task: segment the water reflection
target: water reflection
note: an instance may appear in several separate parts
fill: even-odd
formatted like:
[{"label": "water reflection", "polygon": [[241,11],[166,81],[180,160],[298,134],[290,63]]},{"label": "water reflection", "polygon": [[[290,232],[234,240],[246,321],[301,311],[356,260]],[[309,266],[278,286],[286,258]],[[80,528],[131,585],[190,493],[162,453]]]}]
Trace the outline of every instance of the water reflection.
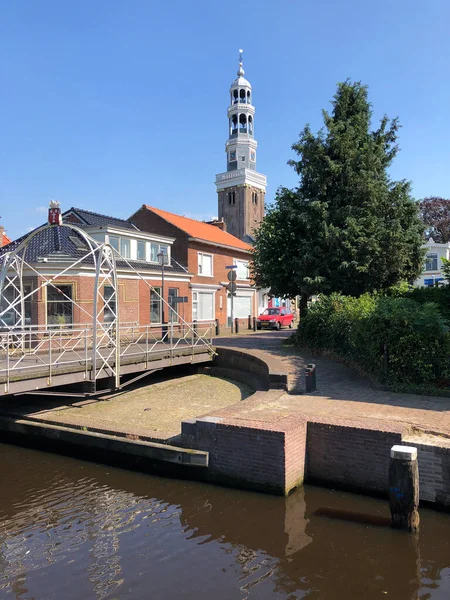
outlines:
[{"label": "water reflection", "polygon": [[193,483],[158,478],[0,444],[2,459],[0,469],[0,598],[118,598],[173,598],[220,599],[270,598],[292,600],[297,598],[342,600],[350,598],[441,599],[450,595],[450,517],[422,509],[420,537],[359,523],[350,523],[314,515],[317,508],[323,506],[388,516],[385,502],[308,487],[285,499]]}]

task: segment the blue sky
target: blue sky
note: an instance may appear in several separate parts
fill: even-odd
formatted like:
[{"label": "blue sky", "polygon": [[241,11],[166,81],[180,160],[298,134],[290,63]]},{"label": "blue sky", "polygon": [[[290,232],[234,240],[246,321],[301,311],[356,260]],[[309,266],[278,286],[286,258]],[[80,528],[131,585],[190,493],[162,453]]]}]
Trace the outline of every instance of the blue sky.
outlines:
[{"label": "blue sky", "polygon": [[288,0],[258,0],[252,3],[182,0],[161,3],[153,0],[79,0],[70,3],[59,0],[0,0],[0,115],[0,222],[14,238],[44,221],[49,199],[59,199],[63,209],[78,206],[126,218],[144,202],[198,219],[217,215],[214,175],[226,169],[227,104],[229,87],[236,74],[239,47],[244,48],[244,68],[254,90],[255,134],[258,141],[258,170],[268,176],[268,200],[272,201],[278,185],[295,186],[296,174],[285,164],[292,155],[290,147],[307,121],[315,131],[321,126],[321,109],[328,107],[338,82],[349,78],[367,83],[375,118],[399,116],[402,126],[399,140],[401,151],[391,171],[394,178],[412,180],[414,197],[433,195],[450,196],[450,35],[450,4],[447,0],[380,0],[365,3],[360,0]]}]

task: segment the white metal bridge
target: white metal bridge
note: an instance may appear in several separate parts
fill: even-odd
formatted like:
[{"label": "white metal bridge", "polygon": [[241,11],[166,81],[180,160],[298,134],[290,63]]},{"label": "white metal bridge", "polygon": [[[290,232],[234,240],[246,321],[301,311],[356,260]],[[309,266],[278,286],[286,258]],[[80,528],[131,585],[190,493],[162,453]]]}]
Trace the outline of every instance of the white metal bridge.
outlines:
[{"label": "white metal bridge", "polygon": [[[107,242],[99,243],[89,236],[83,229],[71,224],[52,225],[48,224],[32,232],[0,257],[0,396],[43,390],[51,393],[50,387],[78,383],[85,383],[83,394],[95,393],[106,384],[98,385],[100,380],[106,380],[107,388],[118,389],[126,385],[121,379],[123,375],[135,374],[133,381],[155,370],[168,366],[209,361],[213,359],[215,353],[212,341],[215,331],[215,322],[190,323],[183,320],[173,306],[168,304],[132,264]],[[166,308],[165,313],[171,315],[170,322],[161,324],[146,324],[121,322],[117,268],[117,261],[153,291]],[[84,250],[61,266],[61,261],[56,261],[51,275],[42,275],[42,269],[28,256],[32,238],[56,227],[67,228],[84,240]],[[30,306],[37,305],[44,288],[56,290],[72,308],[71,313],[80,317],[78,322],[41,325],[30,323]],[[64,293],[65,276],[79,265],[88,265],[94,280],[92,300],[89,305]],[[35,285],[27,286],[30,277],[34,277]],[[52,265],[50,257],[46,266]],[[35,306],[34,314],[40,311]]]}]

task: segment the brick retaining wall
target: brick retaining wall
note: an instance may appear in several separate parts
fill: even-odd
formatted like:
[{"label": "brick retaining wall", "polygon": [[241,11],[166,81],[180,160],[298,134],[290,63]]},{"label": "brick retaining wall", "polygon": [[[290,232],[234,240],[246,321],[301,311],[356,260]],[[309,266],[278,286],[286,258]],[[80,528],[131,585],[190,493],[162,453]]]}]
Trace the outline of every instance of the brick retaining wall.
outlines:
[{"label": "brick retaining wall", "polygon": [[209,452],[208,478],[217,482],[279,494],[287,494],[305,481],[324,484],[359,492],[386,496],[388,489],[388,471],[391,447],[396,444],[412,445],[418,448],[420,487],[420,499],[450,507],[450,440],[431,443],[417,443],[417,439],[411,438],[408,426],[400,424],[387,424],[383,421],[369,420],[338,423],[308,422],[297,415],[293,415],[268,421],[245,420],[231,415],[197,419],[182,424],[182,445]]},{"label": "brick retaining wall", "polygon": [[404,427],[397,430],[386,430],[384,422],[379,424],[380,429],[368,428],[366,423],[362,425],[348,425],[330,424],[309,422],[307,428],[307,445],[306,478],[313,481],[337,484],[350,489],[376,493],[387,493],[387,487],[390,450],[393,445],[401,443]]},{"label": "brick retaining wall", "polygon": [[221,418],[207,417],[182,424],[183,446],[189,443],[190,447],[209,451],[209,459],[208,478],[213,481],[283,495],[303,483],[306,436],[306,422],[288,417],[270,425],[256,422],[234,422],[223,423]]}]

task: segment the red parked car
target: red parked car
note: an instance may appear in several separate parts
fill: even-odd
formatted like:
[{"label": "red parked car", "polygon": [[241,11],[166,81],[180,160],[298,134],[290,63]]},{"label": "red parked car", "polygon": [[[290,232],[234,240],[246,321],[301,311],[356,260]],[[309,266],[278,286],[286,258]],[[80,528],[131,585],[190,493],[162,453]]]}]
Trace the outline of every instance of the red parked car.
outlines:
[{"label": "red parked car", "polygon": [[271,328],[279,330],[282,326],[287,326],[292,329],[292,323],[294,319],[293,313],[287,307],[277,307],[265,309],[263,313],[257,318],[257,329],[259,330],[263,328]]}]

